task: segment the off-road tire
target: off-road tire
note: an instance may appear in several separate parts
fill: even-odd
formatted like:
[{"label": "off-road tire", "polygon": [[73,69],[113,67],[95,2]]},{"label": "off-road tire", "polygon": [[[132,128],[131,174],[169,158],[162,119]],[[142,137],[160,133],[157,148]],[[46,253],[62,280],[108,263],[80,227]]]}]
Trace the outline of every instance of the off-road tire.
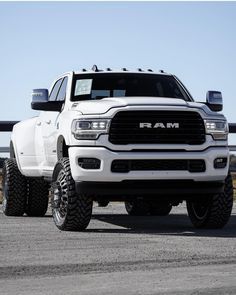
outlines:
[{"label": "off-road tire", "polygon": [[52,194],[52,211],[53,217],[55,224],[60,230],[69,231],[81,231],[85,229],[88,225],[91,219],[93,202],[91,198],[83,194],[77,193],[75,187],[75,183],[72,177],[70,167],[69,158],[63,158],[58,161],[55,167],[53,175]]},{"label": "off-road tire", "polygon": [[23,176],[18,168],[17,163],[15,159],[7,159],[4,163],[2,174],[2,178],[3,200],[3,213],[7,216],[21,216],[24,214],[26,205],[27,195],[27,181],[25,176]]},{"label": "off-road tire", "polygon": [[146,202],[140,200],[136,200],[134,201],[126,201],[125,204],[125,208],[128,214],[132,216],[144,216],[149,215],[149,204]]},{"label": "off-road tire", "polygon": [[28,178],[28,195],[27,202],[26,211],[25,211],[28,216],[41,217],[45,215],[47,211],[48,206],[49,194],[49,186],[47,182],[42,179],[32,178]]},{"label": "off-road tire", "polygon": [[150,215],[157,216],[166,216],[170,214],[168,213],[170,213],[172,209],[172,205],[168,203],[150,203],[150,210],[149,208]]},{"label": "off-road tire", "polygon": [[194,227],[199,228],[220,228],[224,227],[227,223],[230,217],[232,209],[233,203],[233,189],[232,178],[230,173],[225,180],[224,192],[215,195],[211,197],[206,199],[205,201],[201,203],[192,201],[187,201],[187,209],[189,217]]}]

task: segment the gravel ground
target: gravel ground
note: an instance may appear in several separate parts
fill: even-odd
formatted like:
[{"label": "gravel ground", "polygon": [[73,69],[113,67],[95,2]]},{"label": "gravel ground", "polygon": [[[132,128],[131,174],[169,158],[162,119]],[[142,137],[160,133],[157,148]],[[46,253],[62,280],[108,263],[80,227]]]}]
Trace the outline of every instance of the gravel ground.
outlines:
[{"label": "gravel ground", "polygon": [[94,214],[88,229],[84,232],[61,232],[54,225],[50,212],[44,218],[16,217],[6,217],[0,212],[0,294],[34,295],[39,294],[99,294],[236,294],[236,242],[236,209],[234,209],[229,224],[222,230],[197,230],[192,227],[187,216],[185,205],[174,208],[169,217],[131,217],[126,214],[123,204],[119,203],[112,203],[106,208],[99,208],[94,205]]}]

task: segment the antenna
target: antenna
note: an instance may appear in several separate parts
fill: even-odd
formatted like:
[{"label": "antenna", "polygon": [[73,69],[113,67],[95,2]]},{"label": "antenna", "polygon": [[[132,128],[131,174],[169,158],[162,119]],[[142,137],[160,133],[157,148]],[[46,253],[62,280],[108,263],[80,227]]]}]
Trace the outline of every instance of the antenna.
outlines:
[{"label": "antenna", "polygon": [[92,70],[92,71],[97,72],[99,72],[97,65],[93,65]]}]

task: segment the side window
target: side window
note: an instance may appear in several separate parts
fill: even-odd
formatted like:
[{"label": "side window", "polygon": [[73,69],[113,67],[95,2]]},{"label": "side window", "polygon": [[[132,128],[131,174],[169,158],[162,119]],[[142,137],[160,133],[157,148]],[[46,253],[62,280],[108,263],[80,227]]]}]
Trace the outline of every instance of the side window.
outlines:
[{"label": "side window", "polygon": [[57,101],[64,101],[66,96],[66,91],[68,79],[68,77],[65,77],[63,80],[62,84],[61,85],[59,92],[57,96]]},{"label": "side window", "polygon": [[55,101],[60,87],[61,86],[62,78],[58,80],[54,85],[49,97],[49,101]]}]

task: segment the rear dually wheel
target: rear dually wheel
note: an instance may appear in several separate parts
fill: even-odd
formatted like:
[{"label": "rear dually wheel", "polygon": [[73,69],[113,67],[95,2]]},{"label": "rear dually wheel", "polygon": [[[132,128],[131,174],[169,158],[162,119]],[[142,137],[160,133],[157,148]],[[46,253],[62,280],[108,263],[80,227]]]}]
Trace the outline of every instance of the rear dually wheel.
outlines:
[{"label": "rear dually wheel", "polygon": [[22,216],[25,212],[27,197],[27,181],[26,177],[22,175],[18,167],[15,159],[7,159],[4,163],[2,174],[2,178],[3,200],[3,213],[8,216]]}]

